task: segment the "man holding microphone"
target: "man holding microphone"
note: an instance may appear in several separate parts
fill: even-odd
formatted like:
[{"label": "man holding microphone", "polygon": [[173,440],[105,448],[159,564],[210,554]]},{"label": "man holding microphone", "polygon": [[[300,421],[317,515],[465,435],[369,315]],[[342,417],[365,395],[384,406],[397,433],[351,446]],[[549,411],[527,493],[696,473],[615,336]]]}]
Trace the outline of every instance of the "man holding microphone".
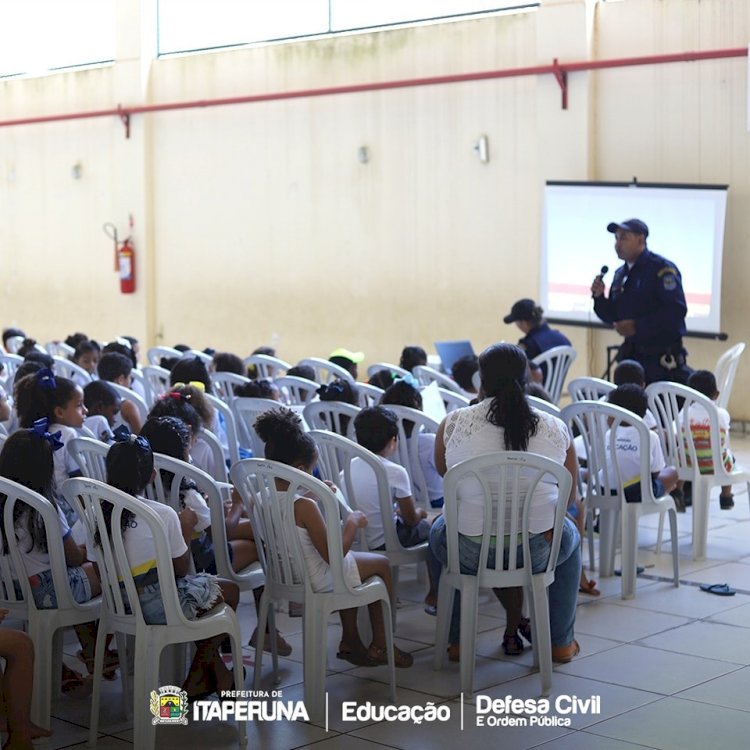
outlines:
[{"label": "man holding microphone", "polygon": [[643,364],[647,383],[665,380],[685,383],[691,371],[686,364],[687,351],[683,348],[682,337],[686,332],[685,321],[687,307],[679,270],[672,262],[650,251],[647,246],[648,226],[639,219],[629,219],[619,223],[611,222],[606,229],[615,235],[615,248],[617,255],[624,263],[616,272],[607,299],[602,274],[596,276],[591,287],[595,313],[605,323],[611,324],[624,339],[616,360],[633,359]]}]

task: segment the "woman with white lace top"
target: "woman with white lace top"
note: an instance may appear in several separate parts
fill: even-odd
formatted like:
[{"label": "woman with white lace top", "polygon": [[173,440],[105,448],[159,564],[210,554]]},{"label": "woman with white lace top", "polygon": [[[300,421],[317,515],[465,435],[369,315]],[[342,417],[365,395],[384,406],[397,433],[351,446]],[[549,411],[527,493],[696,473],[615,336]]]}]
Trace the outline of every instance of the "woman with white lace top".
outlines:
[{"label": "woman with white lace top", "polygon": [[[456,410],[447,415],[438,429],[435,446],[436,467],[442,473],[466,459],[499,451],[521,450],[541,455],[561,463],[575,478],[576,454],[566,426],[560,419],[531,408],[524,393],[528,359],[518,346],[499,343],[488,348],[478,357],[481,385],[478,404]],[[573,633],[580,571],[580,536],[573,522],[566,517],[554,581],[549,590],[551,636],[553,661],[569,662],[580,650]],[[549,556],[558,490],[555,484],[540,482],[532,496],[529,522],[532,533],[529,540],[533,571],[544,570]],[[463,493],[459,499],[459,551],[462,573],[476,574],[483,530],[484,496],[471,496]],[[520,618],[522,589],[503,589],[496,592],[507,610],[508,620],[503,645],[507,655],[519,654],[522,648],[517,630],[528,639],[530,635],[529,623]],[[445,521],[441,516],[432,527],[430,545],[437,558],[446,564],[447,554]],[[456,595],[449,634],[449,657],[456,662],[459,658],[460,601]],[[569,502],[575,499],[576,485],[573,481]]]}]

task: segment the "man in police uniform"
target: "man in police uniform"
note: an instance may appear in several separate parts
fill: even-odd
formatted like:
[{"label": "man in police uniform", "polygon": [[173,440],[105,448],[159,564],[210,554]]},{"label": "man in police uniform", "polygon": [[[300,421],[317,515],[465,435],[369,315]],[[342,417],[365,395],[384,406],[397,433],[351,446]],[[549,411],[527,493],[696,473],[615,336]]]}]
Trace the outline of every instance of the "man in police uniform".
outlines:
[{"label": "man in police uniform", "polygon": [[687,307],[679,271],[673,263],[649,250],[646,242],[649,232],[647,225],[638,219],[629,219],[619,223],[611,222],[606,229],[615,235],[615,251],[624,264],[616,270],[608,298],[604,296],[605,288],[601,274],[595,278],[591,288],[595,313],[603,322],[611,324],[624,339],[616,360],[635,359],[643,365],[647,383],[665,380],[685,383],[691,371],[686,364],[686,353],[682,343],[682,336],[686,333],[685,322]]}]

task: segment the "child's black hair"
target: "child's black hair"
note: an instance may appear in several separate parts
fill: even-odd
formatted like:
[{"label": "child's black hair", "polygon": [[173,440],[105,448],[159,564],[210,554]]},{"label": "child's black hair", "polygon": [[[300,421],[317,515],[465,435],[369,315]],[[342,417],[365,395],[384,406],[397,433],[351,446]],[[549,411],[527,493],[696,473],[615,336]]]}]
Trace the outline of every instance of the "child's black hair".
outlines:
[{"label": "child's black hair", "polygon": [[[18,483],[43,496],[54,505],[53,482],[54,467],[52,446],[49,441],[27,429],[18,429],[7,438],[0,453],[0,476]],[[23,502],[17,502],[14,509],[14,527],[23,524],[29,536],[29,552],[36,547],[47,553],[48,547],[43,521],[39,513]],[[8,547],[4,524],[0,523],[0,531],[3,554],[8,554]],[[0,519],[4,515],[6,495],[0,493]]]},{"label": "child's black hair", "polygon": [[173,390],[168,393],[161,396],[154,404],[148,415],[149,419],[160,417],[169,416],[176,417],[184,422],[192,432],[193,436],[197,436],[201,429],[202,425],[202,421],[198,411],[194,408],[185,394],[177,390]]},{"label": "child's black hair", "polygon": [[136,368],[138,363],[135,353],[127,340],[117,340],[107,343],[102,350],[102,354],[115,353],[121,354],[129,359],[132,368]]},{"label": "child's black hair", "polygon": [[74,349],[76,349],[80,343],[88,340],[88,336],[81,332],[77,332],[66,337],[64,343]]},{"label": "child's black hair", "polygon": [[235,386],[234,391],[235,396],[239,397],[254,398],[262,398],[274,400],[278,390],[269,379],[258,379]]},{"label": "child's black hair", "polygon": [[40,364],[44,367],[51,369],[54,369],[54,358],[46,352],[43,352],[36,349],[31,349],[24,354],[24,362],[35,362]]},{"label": "child's black hair", "polygon": [[47,366],[38,361],[26,359],[15,370],[13,383],[14,385],[14,391],[17,384],[21,379],[27,375],[35,373]]},{"label": "child's black hair", "polygon": [[400,367],[411,372],[415,366],[423,366],[427,364],[427,355],[425,351],[422,347],[412,345],[404,347],[401,354],[399,364]]},{"label": "child's black hair", "polygon": [[206,365],[200,357],[191,355],[182,358],[175,363],[170,372],[170,386],[180,382],[187,384],[193,381],[204,383],[205,393],[212,393],[210,377]]},{"label": "child's black hair", "polygon": [[54,376],[50,370],[43,368],[32,374],[27,375],[17,382],[14,389],[16,410],[19,418],[19,425],[24,428],[30,428],[37,419],[47,418],[51,424],[56,421],[54,410],[58,407],[64,408],[75,395],[79,387],[76,383],[66,378]]},{"label": "child's black hair", "polygon": [[288,370],[286,374],[289,376],[304,378],[315,382],[315,373],[314,368],[308,365],[295,365]]},{"label": "child's black hair", "polygon": [[398,435],[398,419],[392,411],[382,406],[363,408],[354,420],[355,433],[359,444],[376,454],[380,454],[391,440]]},{"label": "child's black hair", "polygon": [[228,352],[220,352],[213,355],[213,364],[215,372],[228,372],[243,376],[247,376],[247,370],[242,360],[238,355]]},{"label": "child's black hair", "polygon": [[183,461],[187,460],[191,439],[191,433],[189,428],[182,419],[172,416],[149,417],[141,430],[140,435],[148,439],[154,452],[163,454]]},{"label": "child's black hair", "polygon": [[473,376],[478,370],[478,357],[475,355],[467,355],[456,360],[452,367],[452,377],[463,390],[469,392],[475,392],[475,388],[473,382]]},{"label": "child's black hair", "polygon": [[18,350],[17,354],[20,356],[25,358],[30,352],[35,352],[44,353],[40,348],[37,348],[38,345],[36,340],[32,338],[25,338]]},{"label": "child's black hair", "polygon": [[641,387],[645,381],[645,371],[640,362],[630,359],[620,361],[613,372],[613,381],[616,386],[627,384],[635,384]]},{"label": "child's black hair", "polygon": [[714,399],[718,391],[716,380],[714,375],[711,371],[705,370],[695,370],[689,377],[687,383],[688,387],[692,388],[710,399]]},{"label": "child's black hair", "polygon": [[100,379],[111,382],[115,382],[121,376],[129,376],[133,368],[132,359],[121,352],[112,351],[106,352],[102,354],[97,367],[97,371]]},{"label": "child's black hair", "polygon": [[15,337],[21,337],[26,338],[25,332],[20,329],[11,327],[3,329],[2,333],[2,337],[3,347],[7,349],[7,344],[9,339]]},{"label": "child's black hair", "polygon": [[118,394],[115,390],[107,381],[101,380],[96,380],[87,384],[83,389],[84,399],[84,403],[88,411],[94,414],[98,414],[101,406],[110,406],[119,402],[120,398]]},{"label": "child's black hair", "polygon": [[72,360],[77,363],[78,361],[84,354],[93,353],[99,354],[101,352],[101,348],[97,342],[89,340],[83,340],[76,345]]},{"label": "child's black hair", "polygon": [[[380,401],[380,405],[397,405],[404,406],[421,411],[423,407],[423,402],[421,394],[419,390],[409,383],[401,379],[397,379],[393,384],[386,389]],[[410,438],[415,424],[412,420],[404,420],[403,425],[406,438]]]},{"label": "child's black hair", "polygon": [[317,391],[320,401],[337,401],[357,405],[359,400],[359,394],[355,385],[348,381],[336,378],[329,383],[321,385]]},{"label": "child's black hair", "polygon": [[388,388],[393,384],[395,379],[398,377],[396,373],[388,369],[382,369],[375,372],[368,380],[368,384],[378,387],[385,391]]},{"label": "child's black hair", "polygon": [[645,391],[640,385],[633,383],[624,383],[607,394],[607,401],[612,404],[628,410],[643,419],[648,407],[648,399]]},{"label": "child's black hair", "polygon": [[265,457],[270,460],[278,461],[287,465],[307,468],[315,462],[317,455],[317,449],[314,441],[308,434],[303,431],[300,417],[289,409],[273,409],[258,416],[254,424],[254,428],[265,445]]}]

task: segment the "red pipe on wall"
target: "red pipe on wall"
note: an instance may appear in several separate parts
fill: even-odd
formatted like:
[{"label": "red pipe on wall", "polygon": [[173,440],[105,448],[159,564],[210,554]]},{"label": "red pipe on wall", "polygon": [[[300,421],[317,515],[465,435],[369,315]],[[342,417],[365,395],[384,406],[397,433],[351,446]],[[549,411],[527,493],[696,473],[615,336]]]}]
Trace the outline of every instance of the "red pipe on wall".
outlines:
[{"label": "red pipe on wall", "polygon": [[741,57],[748,57],[748,47],[704,51],[701,51],[565,63],[559,63],[556,59],[552,64],[443,76],[407,79],[360,84],[232,97],[138,106],[60,114],[0,121],[0,127],[4,127],[110,116],[118,116],[125,126],[129,138],[130,115],[167,111],[304,98],[466,82],[525,76],[552,74],[562,88],[563,108],[567,108],[567,73],[613,68]]}]

